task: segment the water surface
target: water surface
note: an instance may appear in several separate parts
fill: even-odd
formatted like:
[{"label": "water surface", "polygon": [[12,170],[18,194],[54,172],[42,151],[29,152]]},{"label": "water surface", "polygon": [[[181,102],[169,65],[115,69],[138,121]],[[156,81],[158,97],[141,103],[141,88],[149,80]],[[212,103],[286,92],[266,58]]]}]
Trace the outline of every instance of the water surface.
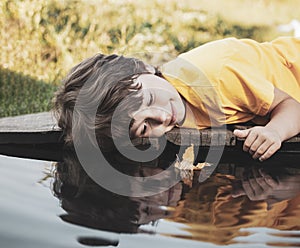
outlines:
[{"label": "water surface", "polygon": [[[149,176],[160,172],[170,165],[174,167],[174,172],[181,180],[168,190],[151,196],[141,197],[120,196],[104,189],[95,183],[85,172],[73,153],[65,153],[63,161],[57,163],[45,161],[0,156],[0,219],[0,247],[75,247],[92,246],[142,247],[217,247],[225,245],[229,247],[300,247],[300,180],[299,155],[295,155],[291,158],[283,155],[268,163],[260,163],[250,160],[225,160],[220,163],[209,178],[200,183],[198,179],[201,171],[180,170],[174,166],[177,151],[170,148],[165,156],[160,157],[152,163],[136,164],[113,155],[115,166],[130,175]],[[150,186],[158,189],[163,186],[168,178],[162,178]]]}]

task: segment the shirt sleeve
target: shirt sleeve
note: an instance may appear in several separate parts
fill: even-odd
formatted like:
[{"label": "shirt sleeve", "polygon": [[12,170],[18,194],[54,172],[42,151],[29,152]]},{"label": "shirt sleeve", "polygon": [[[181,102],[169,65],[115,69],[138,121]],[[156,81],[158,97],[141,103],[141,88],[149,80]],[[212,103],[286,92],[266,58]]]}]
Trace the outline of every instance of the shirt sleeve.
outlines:
[{"label": "shirt sleeve", "polygon": [[230,110],[234,116],[237,112],[263,116],[267,115],[274,98],[274,86],[259,66],[246,59],[235,59],[233,60],[229,60],[223,67],[218,79],[219,81],[218,88],[222,95],[223,108],[227,110],[226,112],[230,114]]}]

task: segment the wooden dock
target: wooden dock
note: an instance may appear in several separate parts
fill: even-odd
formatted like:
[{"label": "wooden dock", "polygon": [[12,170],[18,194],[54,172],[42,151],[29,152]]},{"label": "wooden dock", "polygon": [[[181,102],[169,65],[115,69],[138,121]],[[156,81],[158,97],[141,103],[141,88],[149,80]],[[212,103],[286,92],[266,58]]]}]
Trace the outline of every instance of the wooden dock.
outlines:
[{"label": "wooden dock", "polygon": [[61,131],[57,125],[55,119],[50,112],[44,112],[40,113],[32,114],[10,117],[0,118],[0,144],[7,144],[11,143],[16,144],[29,144],[52,143],[57,143],[61,142]]},{"label": "wooden dock", "polygon": [[55,119],[50,112],[44,112],[42,113],[31,114],[11,117],[0,118],[0,154],[19,157],[50,160],[59,161],[62,157],[62,150],[63,144],[62,133],[56,124]]},{"label": "wooden dock", "polygon": [[[53,158],[56,160],[60,160],[63,144],[62,132],[57,125],[56,121],[51,112],[43,112],[41,113],[31,114],[13,117],[0,118],[0,154],[10,155],[24,157],[28,157],[28,153],[31,152],[31,157],[43,159]],[[240,149],[241,141],[236,138],[232,133],[233,127],[226,129],[200,130],[188,129],[174,129],[166,134],[166,137],[168,141],[177,145],[181,145],[188,146],[192,144],[196,146],[203,147],[220,146],[225,144],[225,149],[233,150],[236,148]],[[300,141],[300,134],[284,142],[283,149],[293,152],[295,148],[299,153]],[[132,142],[137,145],[149,144],[149,139],[139,138]]]}]

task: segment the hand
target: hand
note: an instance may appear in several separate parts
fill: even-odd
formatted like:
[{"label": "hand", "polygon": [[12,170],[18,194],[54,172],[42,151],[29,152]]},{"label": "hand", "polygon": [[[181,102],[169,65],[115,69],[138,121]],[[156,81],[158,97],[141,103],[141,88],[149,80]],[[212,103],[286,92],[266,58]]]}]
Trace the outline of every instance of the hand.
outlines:
[{"label": "hand", "polygon": [[252,128],[244,130],[234,130],[233,134],[240,138],[245,138],[244,144],[243,146],[243,150],[250,153],[254,159],[259,159],[261,162],[271,157],[281,146],[281,139],[278,133],[274,130],[267,127],[257,126]]},{"label": "hand", "polygon": [[240,182],[240,186],[236,185],[233,189],[232,196],[234,198],[245,195],[252,201],[264,200],[267,199],[273,195],[275,190],[280,190],[280,183],[269,175],[265,173],[262,169],[258,169],[252,168],[252,171],[249,171],[246,176],[245,174],[245,179]]},{"label": "hand", "polygon": [[291,175],[280,172],[278,176],[272,177],[261,168],[257,168],[253,167],[253,168],[244,172],[244,180],[238,181],[233,184],[232,195],[233,198],[236,198],[240,196],[246,195],[249,199],[253,201],[262,200],[274,200],[279,201],[293,198],[294,196],[299,194],[300,184],[300,179],[299,181],[300,174]]}]

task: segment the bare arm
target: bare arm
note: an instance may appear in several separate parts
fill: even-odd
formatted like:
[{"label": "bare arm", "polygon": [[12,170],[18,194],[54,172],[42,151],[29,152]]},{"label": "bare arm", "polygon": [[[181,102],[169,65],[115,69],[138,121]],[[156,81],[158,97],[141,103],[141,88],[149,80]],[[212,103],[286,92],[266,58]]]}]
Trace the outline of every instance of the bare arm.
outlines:
[{"label": "bare arm", "polygon": [[274,90],[274,99],[269,111],[271,118],[269,122],[266,126],[262,127],[257,126],[246,130],[235,130],[234,133],[237,137],[245,138],[243,150],[250,153],[254,159],[259,158],[260,161],[266,160],[270,157],[280,148],[281,144],[284,140],[288,139],[300,133],[300,103],[284,92],[276,88]]},{"label": "bare arm", "polygon": [[284,92],[276,88],[274,90],[275,96],[272,104],[270,109],[271,115],[271,121],[265,126],[276,130],[281,138],[281,142],[296,135],[300,132],[300,103],[290,96]]}]

